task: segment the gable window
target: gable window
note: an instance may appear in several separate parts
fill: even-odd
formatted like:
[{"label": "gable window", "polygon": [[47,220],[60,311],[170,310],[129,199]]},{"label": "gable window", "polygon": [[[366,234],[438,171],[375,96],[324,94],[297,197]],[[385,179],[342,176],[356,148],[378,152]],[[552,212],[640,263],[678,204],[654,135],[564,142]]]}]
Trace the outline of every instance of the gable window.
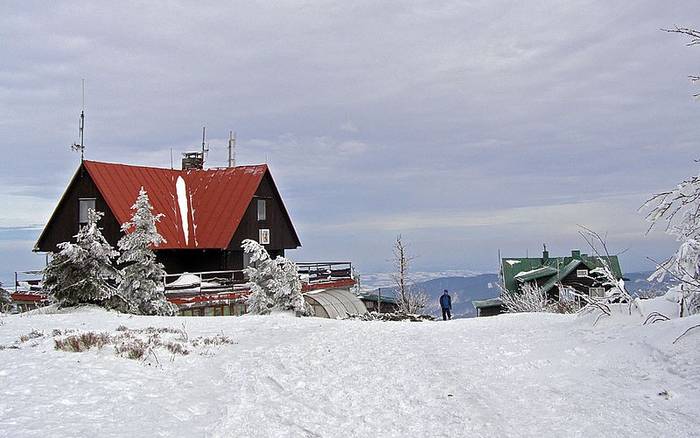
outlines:
[{"label": "gable window", "polygon": [[588,270],[584,269],[580,269],[576,271],[576,275],[578,278],[587,277],[588,277]]},{"label": "gable window", "polygon": [[266,200],[262,199],[258,199],[257,202],[257,217],[258,221],[262,221],[266,220]]},{"label": "gable window", "polygon": [[260,229],[259,232],[259,242],[261,245],[265,245],[270,244],[270,230],[268,229]]},{"label": "gable window", "polygon": [[79,225],[87,224],[88,220],[88,210],[90,209],[95,210],[95,198],[79,198]]}]

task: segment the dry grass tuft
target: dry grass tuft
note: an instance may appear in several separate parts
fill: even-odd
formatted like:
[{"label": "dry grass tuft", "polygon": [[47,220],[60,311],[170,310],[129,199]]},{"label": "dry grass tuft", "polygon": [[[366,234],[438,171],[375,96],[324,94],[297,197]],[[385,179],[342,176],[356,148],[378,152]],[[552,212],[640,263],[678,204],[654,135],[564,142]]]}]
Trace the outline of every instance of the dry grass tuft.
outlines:
[{"label": "dry grass tuft", "polygon": [[63,338],[54,339],[54,345],[55,349],[71,352],[83,352],[95,347],[99,349],[112,342],[109,335],[105,333],[90,332],[80,333],[81,334],[70,335]]}]

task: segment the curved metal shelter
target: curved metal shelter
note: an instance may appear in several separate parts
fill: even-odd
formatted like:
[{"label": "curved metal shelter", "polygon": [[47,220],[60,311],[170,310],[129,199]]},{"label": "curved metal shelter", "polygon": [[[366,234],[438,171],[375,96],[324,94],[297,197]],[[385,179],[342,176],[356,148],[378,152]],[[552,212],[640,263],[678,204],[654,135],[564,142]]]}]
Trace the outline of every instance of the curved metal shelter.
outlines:
[{"label": "curved metal shelter", "polygon": [[321,317],[335,319],[344,318],[350,315],[367,313],[367,309],[363,302],[355,295],[347,289],[323,289],[307,293],[304,295],[307,301],[313,308],[316,316]]}]

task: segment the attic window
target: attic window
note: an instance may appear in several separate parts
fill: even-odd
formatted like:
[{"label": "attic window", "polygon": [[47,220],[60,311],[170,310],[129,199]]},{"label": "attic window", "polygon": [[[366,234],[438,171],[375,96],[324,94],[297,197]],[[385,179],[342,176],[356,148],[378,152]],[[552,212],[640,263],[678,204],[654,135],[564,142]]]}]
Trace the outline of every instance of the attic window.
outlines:
[{"label": "attic window", "polygon": [[79,198],[79,224],[82,225],[87,224],[88,220],[88,210],[90,209],[95,210],[95,198]]},{"label": "attic window", "polygon": [[576,271],[576,275],[579,279],[580,278],[588,277],[588,270],[584,269],[581,269]]},{"label": "attic window", "polygon": [[262,199],[258,199],[257,202],[257,217],[258,221],[262,221],[266,220],[266,200]]},{"label": "attic window", "polygon": [[261,245],[265,245],[270,244],[270,230],[268,229],[259,229],[259,242]]}]

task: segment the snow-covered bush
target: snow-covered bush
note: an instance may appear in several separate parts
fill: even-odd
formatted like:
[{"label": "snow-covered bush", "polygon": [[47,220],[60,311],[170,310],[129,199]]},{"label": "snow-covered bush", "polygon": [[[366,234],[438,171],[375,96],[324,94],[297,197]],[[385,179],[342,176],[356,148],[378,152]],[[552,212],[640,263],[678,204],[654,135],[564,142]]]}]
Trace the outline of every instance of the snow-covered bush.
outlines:
[{"label": "snow-covered bush", "polygon": [[174,304],[168,302],[165,296],[162,282],[165,272],[162,264],[158,263],[153,248],[167,241],[157,232],[156,224],[164,214],[154,215],[147,193],[142,186],[136,201],[132,207],[133,213],[130,221],[124,223],[121,228],[125,235],[118,241],[118,247],[121,252],[117,262],[121,267],[121,280],[118,287],[118,293],[125,300],[126,312],[150,315],[175,315],[178,309]]},{"label": "snow-covered bush", "polygon": [[119,274],[112,264],[112,259],[118,255],[105,239],[97,223],[103,214],[90,209],[88,213],[88,223],[81,227],[76,237],[76,243],[66,242],[58,244],[59,252],[53,255],[44,272],[43,284],[50,297],[63,307],[86,303],[104,305],[108,299],[115,295],[116,289],[113,282],[119,279]]},{"label": "snow-covered bush", "polygon": [[540,287],[530,282],[526,282],[520,286],[520,291],[509,291],[503,288],[501,292],[501,299],[505,307],[507,312],[513,313],[530,312],[544,312],[549,311],[549,303],[546,292]]},{"label": "snow-covered bush", "polygon": [[663,281],[665,277],[670,276],[680,281],[680,292],[679,297],[681,308],[681,315],[700,313],[700,176],[694,176],[683,181],[674,189],[656,194],[645,203],[642,208],[650,208],[647,218],[652,224],[650,228],[661,222],[666,222],[666,232],[674,236],[680,242],[679,247],[675,254],[668,259],[658,264],[657,270],[650,276],[650,280]]},{"label": "snow-covered bush", "polygon": [[267,314],[274,310],[291,310],[299,314],[308,314],[310,310],[301,292],[301,283],[296,264],[283,257],[271,258],[265,248],[254,240],[247,239],[242,242],[243,250],[250,255],[251,265],[244,270],[248,279],[251,292],[246,303],[251,314]]}]

